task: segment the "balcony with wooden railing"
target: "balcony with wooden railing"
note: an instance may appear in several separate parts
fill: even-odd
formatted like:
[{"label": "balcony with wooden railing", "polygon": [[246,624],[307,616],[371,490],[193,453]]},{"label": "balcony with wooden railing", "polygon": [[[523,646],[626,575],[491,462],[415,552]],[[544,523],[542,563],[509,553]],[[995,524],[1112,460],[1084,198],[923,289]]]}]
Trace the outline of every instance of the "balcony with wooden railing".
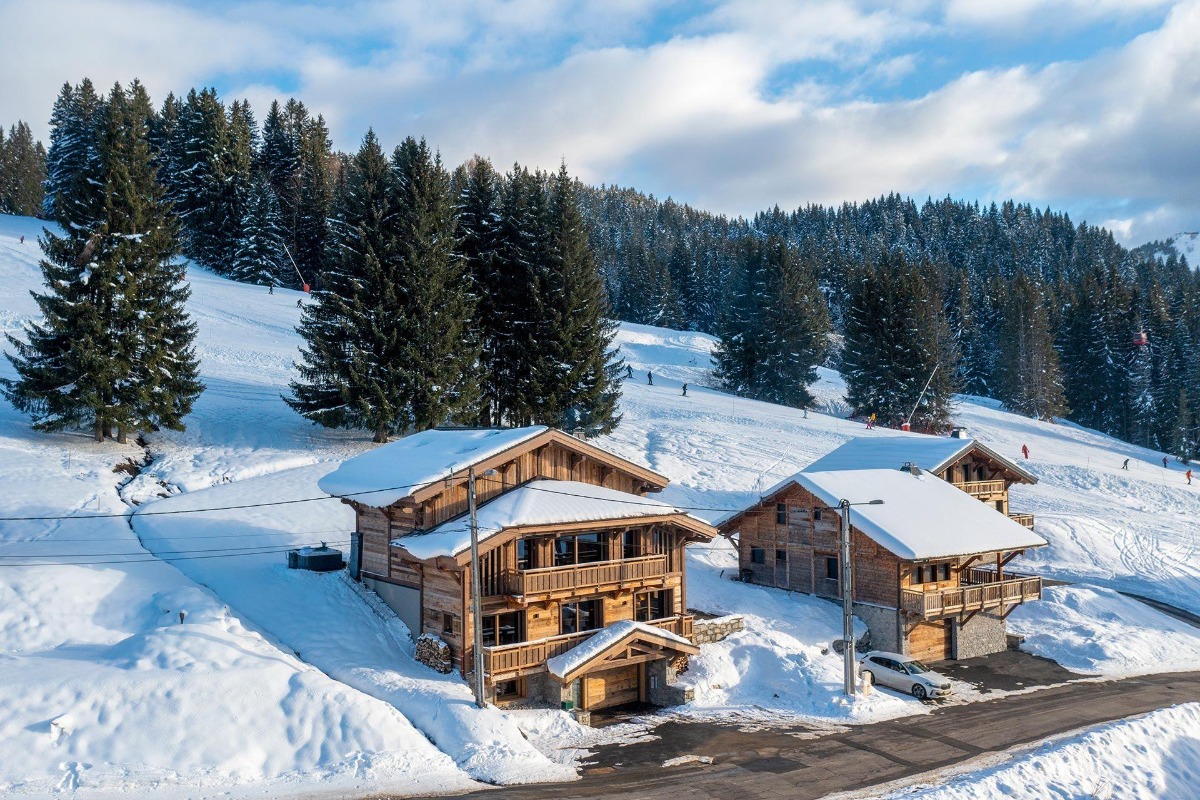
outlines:
[{"label": "balcony with wooden railing", "polygon": [[1031,530],[1034,528],[1034,518],[1033,514],[1015,513],[1010,512],[1008,516],[1015,522]]},{"label": "balcony with wooden railing", "polygon": [[1006,484],[1004,480],[986,480],[982,481],[970,481],[966,482],[958,481],[953,482],[953,485],[963,491],[975,497],[987,497],[992,495],[1001,494],[1006,491]]},{"label": "balcony with wooden railing", "polygon": [[[490,682],[509,679],[544,670],[546,661],[571,649],[596,634],[598,629],[577,633],[560,635],[528,642],[484,648],[484,667]],[[665,629],[680,636],[691,637],[694,619],[693,615],[680,615],[652,621],[645,624]]]},{"label": "balcony with wooden railing", "polygon": [[596,591],[604,589],[643,589],[663,586],[669,572],[668,555],[660,554],[618,560],[507,572],[500,583],[503,593],[522,598],[525,602],[535,602],[559,596],[571,596],[583,591]]},{"label": "balcony with wooden railing", "polygon": [[904,611],[926,619],[969,613],[987,609],[1009,607],[1041,597],[1042,581],[1040,577],[1018,575],[1006,573],[1001,576],[995,571],[984,569],[968,569],[963,584],[958,587],[923,589],[903,589],[901,595],[901,606]]}]

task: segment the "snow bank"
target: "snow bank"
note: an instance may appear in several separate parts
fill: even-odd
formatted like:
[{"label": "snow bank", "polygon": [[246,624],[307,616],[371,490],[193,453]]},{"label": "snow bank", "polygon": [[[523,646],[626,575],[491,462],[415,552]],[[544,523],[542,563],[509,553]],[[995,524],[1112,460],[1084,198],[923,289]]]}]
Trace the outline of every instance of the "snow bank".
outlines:
[{"label": "snow bank", "polygon": [[903,790],[886,796],[898,800],[990,800],[1001,797],[1013,800],[1042,800],[1046,798],[1121,798],[1125,800],[1185,800],[1200,796],[1200,704],[1191,703],[1159,710],[1146,715],[1103,725],[1081,734],[1041,746],[1002,765],[955,777],[935,787]]},{"label": "snow bank", "polygon": [[[768,724],[806,722],[867,722],[915,713],[925,713],[927,708],[912,698],[886,692],[858,695],[853,700],[843,697],[843,658],[832,650],[832,642],[842,636],[841,606],[817,597],[730,580],[737,572],[737,554],[727,540],[719,539],[709,544],[689,547],[688,569],[689,603],[696,609],[718,615],[738,614],[744,617],[745,630],[716,643],[702,645],[700,656],[692,656],[680,683],[695,690],[695,703],[673,709],[674,714],[690,718],[731,718]],[[865,636],[866,625],[855,618],[855,636]]]},{"label": "snow bank", "polygon": [[1053,660],[1076,672],[1114,677],[1167,672],[1195,670],[1200,662],[1200,629],[1162,613],[1147,605],[1109,589],[1084,585],[1046,587],[1043,602],[1021,604],[1009,617],[1010,631],[1026,636],[1022,649]]},{"label": "snow bank", "polygon": [[518,728],[496,709],[476,709],[469,686],[457,675],[441,675],[414,660],[414,645],[404,624],[382,605],[370,606],[340,572],[320,574],[285,568],[285,549],[324,541],[343,548],[354,525],[353,511],[336,499],[196,514],[159,515],[155,512],[246,505],[266,497],[281,500],[312,498],[318,481],[332,469],[327,465],[314,465],[181,495],[146,505],[132,519],[149,550],[168,558],[198,540],[225,542],[231,547],[270,549],[233,558],[190,559],[174,562],[182,572],[214,590],[239,616],[335,680],[395,708],[466,773],[477,780],[506,784],[573,779],[575,771],[551,761],[525,740]]}]

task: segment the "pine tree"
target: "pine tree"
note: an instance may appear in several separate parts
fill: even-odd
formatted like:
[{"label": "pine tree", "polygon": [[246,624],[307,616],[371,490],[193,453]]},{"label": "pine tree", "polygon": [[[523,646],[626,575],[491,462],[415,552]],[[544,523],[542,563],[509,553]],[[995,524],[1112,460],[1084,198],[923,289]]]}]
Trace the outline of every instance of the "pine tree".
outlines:
[{"label": "pine tree", "polygon": [[23,121],[18,120],[10,129],[6,140],[0,128],[0,212],[28,216],[36,216],[42,213],[44,190],[43,186],[46,176],[46,152],[41,143],[34,140],[30,127]]},{"label": "pine tree", "polygon": [[303,363],[297,364],[301,379],[291,384],[293,396],[285,401],[302,416],[327,427],[370,429],[379,443],[416,425],[409,397],[411,377],[406,335],[411,323],[405,319],[405,275],[399,253],[395,177],[373,131],[369,131],[351,163],[346,197],[333,226],[334,245],[322,285],[313,290],[312,303],[306,304],[299,330],[305,344],[302,350]]},{"label": "pine tree", "polygon": [[479,422],[484,425],[500,424],[499,401],[499,361],[504,339],[508,333],[503,316],[505,293],[499,259],[501,239],[500,179],[488,159],[476,156],[456,171],[455,180],[457,203],[455,208],[458,236],[458,252],[470,281],[475,313],[475,330],[481,347],[480,364]]},{"label": "pine tree", "polygon": [[878,264],[863,269],[850,288],[842,360],[848,401],[859,415],[875,414],[879,423],[897,427],[911,418],[913,428],[932,431],[944,428],[951,415],[958,355],[947,324],[941,300],[918,268],[906,262],[901,255],[884,253]]},{"label": "pine tree", "polygon": [[470,278],[461,259],[456,254],[457,243],[449,174],[424,142],[409,137],[393,152],[392,161],[397,251],[401,276],[401,346],[409,372],[406,396],[414,428],[423,430],[447,423],[473,421],[477,410],[477,367],[480,351],[472,320],[473,310]]},{"label": "pine tree", "polygon": [[1003,300],[1003,318],[999,333],[1000,351],[997,372],[997,396],[1009,410],[1038,419],[1050,419],[1065,416],[1067,410],[1058,359],[1041,286],[1023,273],[1018,273]]},{"label": "pine tree", "polygon": [[89,166],[94,158],[96,114],[101,103],[90,80],[85,78],[78,87],[65,83],[54,105],[51,117],[50,147],[46,158],[46,177],[42,216],[48,219],[63,220],[89,214],[86,209],[71,211],[64,205],[89,195],[77,186],[82,174]]},{"label": "pine tree", "polygon": [[281,214],[276,196],[264,176],[252,185],[244,216],[239,229],[241,236],[238,242],[229,276],[238,281],[270,286],[281,286],[294,283],[294,277],[283,249],[282,222]]},{"label": "pine tree", "polygon": [[829,323],[827,308],[816,282],[815,272],[782,239],[771,237],[766,240],[748,238],[743,242],[742,279],[722,326],[721,339],[715,354],[717,378],[725,388],[748,397],[803,408],[811,404],[814,398],[808,388],[817,378],[816,368],[826,354]]},{"label": "pine tree", "polygon": [[61,146],[70,140],[75,178],[59,184],[52,205],[65,232],[61,237],[46,231],[41,243],[46,256],[41,265],[48,292],[35,295],[44,320],[26,325],[24,341],[8,336],[17,353],[9,356],[19,379],[4,381],[4,392],[16,408],[33,416],[35,429],[48,431],[90,425],[98,442],[116,428],[121,442],[131,430],[163,426],[178,428],[201,389],[192,346],[195,330],[182,308],[188,292],[181,284],[182,268],[172,260],[178,248],[176,229],[157,183],[143,120],[149,101],[137,83],[127,93],[116,85],[107,101],[94,97],[90,129],[78,128],[78,113],[61,115],[60,124],[73,126],[69,135],[61,133],[53,140]]},{"label": "pine tree", "polygon": [[564,162],[551,181],[548,214],[548,261],[543,290],[545,294],[544,306],[549,312],[542,356],[543,408],[534,416],[536,421],[593,436],[611,432],[620,421],[617,408],[620,393],[619,373],[623,364],[612,344],[618,326],[608,318],[603,286],[591,254],[586,227],[580,208],[576,183],[569,175]]}]

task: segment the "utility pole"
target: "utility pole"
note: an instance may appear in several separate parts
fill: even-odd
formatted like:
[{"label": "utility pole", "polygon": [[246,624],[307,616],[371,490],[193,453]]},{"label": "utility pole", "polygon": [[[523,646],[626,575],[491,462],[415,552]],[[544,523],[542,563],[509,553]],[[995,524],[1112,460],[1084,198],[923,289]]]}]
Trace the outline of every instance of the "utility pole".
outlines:
[{"label": "utility pole", "polygon": [[881,499],[872,500],[865,503],[852,503],[845,498],[839,501],[840,517],[840,548],[843,619],[844,695],[851,696],[856,695],[855,676],[855,649],[853,625],[853,587],[852,582],[850,508],[854,505],[881,505],[885,502]]},{"label": "utility pole", "polygon": [[852,696],[856,694],[854,667],[855,646],[853,632],[853,599],[851,557],[851,543],[849,517],[851,503],[843,498],[839,505],[841,509],[840,532],[843,619],[844,695]]},{"label": "utility pole", "polygon": [[472,597],[471,606],[473,621],[474,653],[474,674],[473,687],[476,705],[480,708],[484,708],[486,704],[484,684],[484,657],[482,645],[482,630],[481,597],[482,592],[479,553],[478,526],[476,500],[476,478],[474,466],[469,466],[468,471],[468,502],[470,522],[471,592]]}]

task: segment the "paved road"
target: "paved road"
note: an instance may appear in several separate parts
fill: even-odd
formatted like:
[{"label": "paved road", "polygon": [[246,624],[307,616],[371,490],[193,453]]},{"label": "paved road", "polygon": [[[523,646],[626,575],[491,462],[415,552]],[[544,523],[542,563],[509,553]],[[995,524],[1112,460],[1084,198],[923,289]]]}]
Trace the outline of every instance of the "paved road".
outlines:
[{"label": "paved road", "polygon": [[[469,796],[486,800],[516,800],[588,798],[619,798],[623,800],[709,798],[716,800],[811,800],[837,792],[858,790],[914,776],[1079,728],[1185,702],[1200,701],[1200,673],[1181,673],[1105,682],[1078,682],[984,702],[937,708],[931,715],[873,724],[805,740],[785,730],[746,732],[722,725],[667,723],[655,729],[661,740],[627,747],[604,747],[597,752],[598,763],[586,770],[581,782],[488,790]],[[712,757],[713,764],[662,768],[663,761],[684,754]]]}]

